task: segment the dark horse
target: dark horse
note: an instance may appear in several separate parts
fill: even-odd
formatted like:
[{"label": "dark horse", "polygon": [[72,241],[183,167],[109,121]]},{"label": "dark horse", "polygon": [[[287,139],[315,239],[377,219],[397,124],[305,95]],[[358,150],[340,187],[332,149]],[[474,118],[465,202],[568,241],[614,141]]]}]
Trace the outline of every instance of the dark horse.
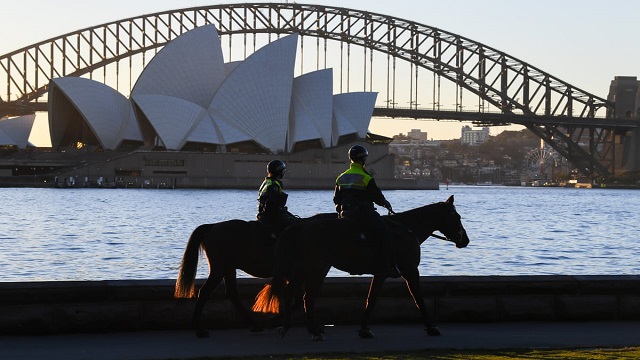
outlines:
[{"label": "dark horse", "polygon": [[[212,293],[224,280],[226,296],[249,324],[251,331],[258,331],[262,328],[255,322],[251,312],[241,303],[237,288],[236,269],[240,269],[250,275],[260,278],[271,278],[273,271],[273,257],[275,241],[272,237],[270,229],[256,221],[246,221],[235,219],[212,224],[204,224],[197,227],[192,233],[186,246],[178,273],[175,289],[174,298],[195,298],[195,281],[198,262],[201,250],[205,252],[209,267],[209,276],[199,291],[192,319],[198,337],[208,337],[209,333],[202,324],[201,317],[206,302]],[[302,222],[314,219],[322,219],[337,218],[336,213],[329,213],[298,220]]]},{"label": "dark horse", "polygon": [[[276,245],[276,258],[273,278],[263,289],[256,299],[253,309],[258,312],[281,313],[283,322],[282,327],[278,328],[278,334],[283,337],[290,326],[290,307],[294,293],[304,284],[307,328],[314,340],[324,340],[323,326],[317,324],[314,315],[314,306],[324,280],[331,267],[355,274],[372,273],[376,266],[373,262],[373,248],[360,238],[360,230],[351,222],[341,219],[326,219],[294,225],[286,229],[280,236]],[[420,278],[418,268],[420,261],[420,245],[435,231],[439,231],[445,235],[447,240],[454,242],[458,248],[467,247],[469,239],[453,204],[454,200],[452,195],[446,202],[440,202],[385,217],[390,225],[394,228],[393,251],[397,265],[403,276],[420,313],[427,332],[431,336],[440,335],[438,328],[432,323],[420,291]],[[372,279],[359,333],[361,338],[372,338],[373,334],[367,326],[379,293],[386,277],[377,275]]]}]

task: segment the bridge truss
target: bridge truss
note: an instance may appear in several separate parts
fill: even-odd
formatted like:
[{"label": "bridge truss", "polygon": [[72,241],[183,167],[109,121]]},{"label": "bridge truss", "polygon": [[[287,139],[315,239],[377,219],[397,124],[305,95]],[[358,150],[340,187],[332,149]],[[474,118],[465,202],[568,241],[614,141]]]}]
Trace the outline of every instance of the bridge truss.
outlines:
[{"label": "bridge truss", "polygon": [[[522,124],[543,139],[585,175],[608,177],[615,173],[615,135],[630,128],[611,119],[596,119],[614,110],[613,103],[584,91],[503,52],[461,36],[411,21],[359,10],[317,5],[269,3],[209,5],[208,6],[160,12],[99,25],[59,36],[0,56],[0,84],[6,84],[5,91],[0,90],[0,116],[46,111],[46,103],[36,101],[46,96],[49,80],[56,77],[85,76],[112,86],[127,95],[144,66],[162,46],[191,29],[208,24],[215,25],[227,50],[224,59],[246,58],[251,51],[283,34],[296,33],[300,34],[300,73],[313,62],[317,68],[333,67],[338,91],[377,91],[379,95],[374,116],[437,119],[465,119],[484,125]],[[448,100],[455,108],[449,111],[445,105]]]}]

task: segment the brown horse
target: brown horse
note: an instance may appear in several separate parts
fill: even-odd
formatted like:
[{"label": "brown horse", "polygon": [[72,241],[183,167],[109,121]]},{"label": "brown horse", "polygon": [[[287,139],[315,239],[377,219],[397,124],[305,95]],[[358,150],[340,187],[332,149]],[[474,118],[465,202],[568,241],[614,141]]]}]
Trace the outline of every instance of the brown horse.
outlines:
[{"label": "brown horse", "polygon": [[[376,268],[374,253],[375,249],[366,245],[367,241],[360,238],[360,230],[351,222],[341,219],[324,219],[291,226],[282,233],[276,245],[276,258],[273,278],[259,294],[253,307],[254,311],[261,312],[280,313],[282,317],[282,327],[278,328],[278,334],[283,338],[290,326],[290,310],[293,294],[304,285],[307,328],[314,340],[324,340],[323,326],[316,323],[314,312],[314,306],[324,280],[331,267],[355,274],[372,273]],[[393,229],[393,251],[397,265],[400,270],[420,313],[428,335],[441,335],[439,330],[430,319],[420,288],[420,278],[418,268],[420,261],[420,245],[435,231],[439,231],[445,235],[447,240],[454,242],[458,248],[467,247],[469,239],[453,204],[454,200],[452,195],[447,201],[429,205],[385,217]],[[370,338],[374,335],[369,329],[368,324],[379,293],[385,280],[385,276],[375,275],[372,280],[359,332],[361,338]]]},{"label": "brown horse", "polygon": [[[192,232],[185,249],[179,270],[175,287],[174,298],[195,298],[195,281],[199,257],[202,250],[205,252],[209,267],[209,275],[204,284],[199,290],[192,320],[198,337],[208,337],[209,333],[204,327],[201,321],[201,317],[206,302],[212,293],[224,280],[226,296],[249,324],[250,331],[259,331],[263,329],[254,320],[252,314],[240,301],[237,286],[236,269],[242,270],[248,274],[260,278],[270,278],[273,272],[274,248],[275,240],[270,229],[256,221],[246,221],[237,219],[211,224],[204,224],[199,226]],[[302,222],[314,219],[338,218],[335,213],[319,214],[306,219],[298,219]]]}]

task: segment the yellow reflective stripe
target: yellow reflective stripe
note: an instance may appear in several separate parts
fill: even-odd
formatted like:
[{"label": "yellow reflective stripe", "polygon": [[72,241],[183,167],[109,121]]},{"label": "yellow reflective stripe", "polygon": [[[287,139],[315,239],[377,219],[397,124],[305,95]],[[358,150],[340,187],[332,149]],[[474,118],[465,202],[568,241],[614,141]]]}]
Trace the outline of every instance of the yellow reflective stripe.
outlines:
[{"label": "yellow reflective stripe", "polygon": [[276,181],[275,181],[272,179],[265,179],[260,188],[259,193],[261,195],[262,195],[266,192],[267,188],[273,184],[275,184],[278,188],[278,192],[281,193],[282,193],[282,188],[280,182]]},{"label": "yellow reflective stripe", "polygon": [[365,190],[368,182],[364,174],[352,173],[347,173],[342,174],[338,179],[337,183],[340,188],[345,189],[349,189],[353,188],[361,190]]}]

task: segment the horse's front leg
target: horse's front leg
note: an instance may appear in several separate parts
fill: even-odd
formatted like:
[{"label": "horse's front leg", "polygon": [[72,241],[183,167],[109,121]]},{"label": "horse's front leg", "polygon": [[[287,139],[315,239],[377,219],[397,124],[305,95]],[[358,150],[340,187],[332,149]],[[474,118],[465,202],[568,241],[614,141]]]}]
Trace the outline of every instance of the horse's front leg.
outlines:
[{"label": "horse's front leg", "polygon": [[226,296],[231,302],[247,322],[249,326],[249,330],[252,332],[259,332],[263,331],[263,327],[257,324],[254,320],[253,313],[248,310],[242,303],[240,299],[237,287],[237,282],[236,273],[235,269],[230,269],[224,274]]},{"label": "horse's front leg", "polygon": [[282,338],[286,335],[291,325],[291,320],[292,304],[294,296],[299,290],[298,290],[301,285],[300,280],[291,278],[287,284],[283,284],[283,287],[278,295],[279,299],[280,299],[279,310],[281,325],[276,330],[279,337]]},{"label": "horse's front leg", "polygon": [[431,320],[431,318],[425,302],[422,296],[422,293],[420,287],[420,278],[419,273],[417,268],[414,270],[412,270],[407,273],[403,273],[406,283],[413,299],[419,311],[425,326],[425,330],[429,336],[437,336],[441,335],[440,330],[435,326]]},{"label": "horse's front leg", "polygon": [[368,328],[369,321],[374,309],[378,299],[380,291],[387,277],[378,275],[379,276],[373,276],[370,286],[366,301],[365,308],[364,312],[361,319],[361,326],[358,331],[358,335],[362,338],[373,338],[374,336],[373,332]]}]

